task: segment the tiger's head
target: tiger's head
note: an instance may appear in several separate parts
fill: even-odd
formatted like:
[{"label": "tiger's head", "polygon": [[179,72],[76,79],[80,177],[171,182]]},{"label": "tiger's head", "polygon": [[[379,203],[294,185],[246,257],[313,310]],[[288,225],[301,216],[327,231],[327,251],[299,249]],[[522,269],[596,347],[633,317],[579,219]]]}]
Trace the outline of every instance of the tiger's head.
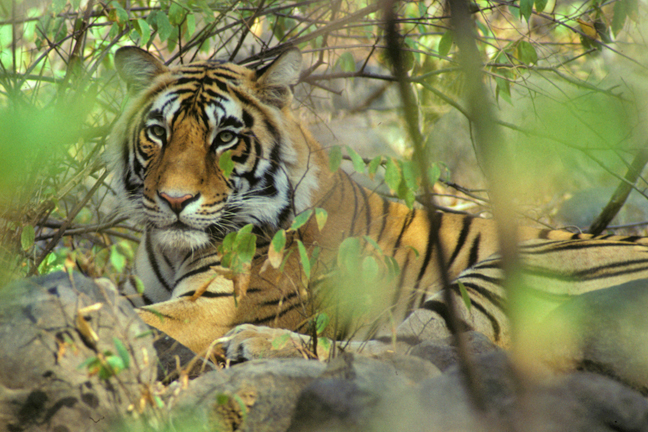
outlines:
[{"label": "tiger's head", "polygon": [[[259,231],[272,232],[288,224],[295,214],[311,206],[312,197],[318,186],[325,158],[319,146],[294,118],[290,110],[292,95],[290,87],[298,82],[302,61],[301,53],[295,49],[286,51],[265,68],[253,70],[230,63],[207,61],[169,67],[144,50],[134,47],[123,47],[116,52],[115,63],[119,75],[128,85],[131,99],[111,136],[122,204],[128,215],[146,226],[147,232],[162,247],[180,251],[195,250],[217,242],[226,234],[251,222]],[[226,151],[230,151],[233,171],[227,176],[218,164]]]}]

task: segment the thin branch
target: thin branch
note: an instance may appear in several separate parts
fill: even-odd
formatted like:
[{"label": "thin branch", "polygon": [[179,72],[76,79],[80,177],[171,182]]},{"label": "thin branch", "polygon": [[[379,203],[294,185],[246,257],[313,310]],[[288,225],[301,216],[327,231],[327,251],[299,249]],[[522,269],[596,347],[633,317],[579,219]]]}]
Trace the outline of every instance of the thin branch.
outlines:
[{"label": "thin branch", "polygon": [[602,233],[624,204],[642,171],[648,161],[648,147],[643,147],[636,156],[628,169],[624,178],[625,181],[620,183],[610,200],[606,206],[599,215],[592,223],[587,231],[595,235]]}]

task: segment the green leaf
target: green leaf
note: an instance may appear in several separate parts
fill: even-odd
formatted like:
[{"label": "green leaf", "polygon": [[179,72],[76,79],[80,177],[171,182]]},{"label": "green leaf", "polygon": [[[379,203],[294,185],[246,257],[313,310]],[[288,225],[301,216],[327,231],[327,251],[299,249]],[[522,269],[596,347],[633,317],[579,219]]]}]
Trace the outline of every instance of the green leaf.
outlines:
[{"label": "green leaf", "polygon": [[117,338],[113,336],[113,342],[116,348],[117,352],[123,363],[124,369],[125,369],[129,368],[130,364],[130,356],[127,350],[122,341]]},{"label": "green leaf", "polygon": [[338,170],[342,160],[342,152],[341,147],[337,146],[332,146],[329,152],[329,168],[330,172],[334,173]]},{"label": "green leaf", "polygon": [[146,21],[142,19],[138,19],[134,21],[134,26],[140,36],[139,44],[142,46],[146,45],[150,38],[151,32],[150,27]]},{"label": "green leaf", "polygon": [[233,171],[234,167],[234,163],[232,160],[232,150],[227,150],[219,157],[219,167],[222,171],[225,178],[229,179]]},{"label": "green leaf", "polygon": [[138,293],[139,294],[143,294],[145,291],[145,287],[143,281],[138,277],[134,275],[132,277],[134,281],[135,288]]},{"label": "green leaf", "polygon": [[330,318],[327,314],[322,312],[317,315],[316,322],[316,333],[319,335],[323,333],[330,322]]},{"label": "green leaf", "polygon": [[312,250],[311,256],[309,262],[310,260],[310,267],[313,268],[314,268],[317,262],[321,249],[319,246],[315,246]]},{"label": "green leaf", "polygon": [[461,281],[457,281],[457,282],[464,304],[469,312],[471,311],[471,301],[464,285]]},{"label": "green leaf", "polygon": [[115,355],[111,355],[106,357],[106,361],[112,370],[105,371],[105,375],[102,375],[101,370],[99,376],[104,379],[110,378],[114,374],[116,374],[125,369],[125,366],[121,358],[121,357]]},{"label": "green leaf", "polygon": [[400,271],[399,265],[395,258],[387,255],[384,255],[384,260],[388,270],[389,277],[392,278],[398,275]]},{"label": "green leaf", "polygon": [[530,43],[526,41],[520,41],[517,47],[517,52],[519,60],[523,63],[529,65],[537,63],[538,59],[538,56],[534,46]]},{"label": "green leaf", "polygon": [[381,165],[383,158],[382,156],[378,156],[374,158],[373,158],[368,165],[368,174],[371,179],[373,179],[378,168]]},{"label": "green leaf", "polygon": [[164,407],[164,403],[160,396],[158,395],[153,395],[153,398],[158,409],[162,409]]},{"label": "green leaf", "polygon": [[169,22],[172,26],[176,27],[182,23],[184,19],[186,13],[185,9],[175,2],[173,2],[170,7],[168,13]]},{"label": "green leaf", "polygon": [[128,14],[124,8],[116,1],[113,1],[109,4],[114,8],[109,11],[109,20],[116,22],[120,25],[122,25],[128,22]]},{"label": "green leaf", "polygon": [[194,34],[196,27],[195,15],[193,13],[189,13],[186,18],[187,32],[187,36],[191,36]]},{"label": "green leaf", "polygon": [[150,307],[143,307],[142,309],[146,310],[146,311],[150,312],[156,316],[161,322],[164,322],[164,315],[154,308],[149,306]]},{"label": "green leaf", "polygon": [[254,227],[252,224],[246,224],[245,226],[238,230],[238,233],[241,234],[246,234],[251,233]]},{"label": "green leaf", "polygon": [[512,104],[510,92],[510,82],[507,80],[499,77],[495,77],[496,85],[497,85],[496,90],[496,94],[500,96],[507,102],[510,104]]},{"label": "green leaf", "polygon": [[340,245],[338,249],[338,255],[337,259],[339,268],[344,269],[351,273],[355,273],[360,267],[361,247],[360,240],[356,237],[347,237]]},{"label": "green leaf", "polygon": [[276,252],[280,252],[285,246],[286,242],[285,230],[281,229],[277,231],[273,237],[272,242],[272,246]]},{"label": "green leaf", "polygon": [[126,263],[126,259],[122,253],[118,250],[117,245],[112,245],[110,252],[110,261],[113,266],[118,273],[123,273]]},{"label": "green leaf", "polygon": [[31,225],[27,225],[23,227],[21,235],[21,245],[23,250],[26,251],[30,249],[34,245],[35,239],[35,228]]},{"label": "green leaf", "polygon": [[438,46],[438,52],[440,56],[447,56],[452,46],[453,42],[453,33],[451,30],[447,30],[443,35],[440,40]]},{"label": "green leaf", "polygon": [[416,260],[417,259],[418,259],[420,255],[419,251],[415,248],[412,246],[406,246],[413,252],[414,252]]},{"label": "green leaf", "polygon": [[520,0],[520,15],[525,18],[527,22],[528,22],[532,13],[533,8],[534,0]]},{"label": "green leaf", "polygon": [[235,247],[236,257],[239,263],[250,263],[254,257],[256,250],[256,236],[251,233],[239,233],[236,238]]},{"label": "green leaf", "polygon": [[310,261],[305,247],[301,241],[297,240],[298,247],[300,258],[301,264],[307,279],[310,279]]},{"label": "green leaf", "polygon": [[355,171],[361,174],[363,174],[365,170],[365,164],[361,156],[354,150],[350,147],[349,146],[345,146],[346,150],[352,161],[353,166]]},{"label": "green leaf", "polygon": [[312,214],[312,209],[308,209],[296,216],[290,228],[292,230],[297,230],[300,228],[308,221]]},{"label": "green leaf", "polygon": [[198,7],[202,10],[201,18],[204,19],[207,24],[211,23],[215,21],[214,13],[209,6],[205,0],[198,0],[197,3]]},{"label": "green leaf", "polygon": [[441,173],[439,166],[435,163],[428,170],[428,180],[430,184],[430,186],[432,186],[439,180]]},{"label": "green leaf", "polygon": [[399,163],[402,175],[402,179],[405,183],[408,189],[415,189],[417,186],[417,170],[414,164],[409,160],[400,160]]},{"label": "green leaf", "polygon": [[385,182],[392,192],[395,193],[398,189],[401,182],[401,174],[393,158],[389,158],[387,161],[385,171]]},{"label": "green leaf", "polygon": [[544,11],[548,3],[548,0],[534,0],[535,8],[536,12],[540,12],[539,13]]},{"label": "green leaf", "polygon": [[169,19],[165,13],[161,11],[159,11],[156,16],[156,21],[159,39],[163,42],[167,40],[173,31],[173,27],[170,22]]},{"label": "green leaf", "polygon": [[81,362],[77,367],[77,369],[81,369],[85,368],[90,369],[95,366],[96,366],[100,363],[98,357],[96,356],[92,356]]},{"label": "green leaf", "polygon": [[379,254],[383,254],[383,253],[382,249],[375,240],[368,236],[363,236],[364,240],[368,242],[367,243],[371,244],[374,248],[375,249],[381,253]]},{"label": "green leaf", "polygon": [[362,272],[363,280],[368,283],[375,282],[378,277],[380,273],[380,268],[376,260],[373,256],[366,256],[362,262]]},{"label": "green leaf", "polygon": [[351,52],[346,51],[338,59],[337,64],[342,72],[355,72],[355,60]]},{"label": "green leaf", "polygon": [[324,209],[320,208],[315,208],[315,215],[318,228],[321,231],[324,227],[326,223],[328,217],[328,213]]},{"label": "green leaf", "polygon": [[620,0],[615,2],[613,10],[613,17],[611,25],[611,28],[615,36],[618,36],[619,32],[622,30],[629,12],[628,4],[628,0]]},{"label": "green leaf", "polygon": [[65,7],[67,3],[67,0],[53,0],[51,4],[50,5],[49,9],[53,15],[57,15],[62,12]]}]

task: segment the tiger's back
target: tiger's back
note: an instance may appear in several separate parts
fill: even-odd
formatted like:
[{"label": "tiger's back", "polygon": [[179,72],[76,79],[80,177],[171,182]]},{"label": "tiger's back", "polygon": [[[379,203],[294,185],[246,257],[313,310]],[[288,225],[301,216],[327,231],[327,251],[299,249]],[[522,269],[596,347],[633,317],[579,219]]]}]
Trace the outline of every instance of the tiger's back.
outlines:
[{"label": "tiger's back", "polygon": [[[256,71],[229,63],[201,62],[170,68],[137,47],[120,48],[116,56],[117,70],[131,89],[132,99],[111,135],[123,204],[127,213],[146,228],[136,259],[135,271],[145,285],[143,300],[157,312],[142,308],[140,314],[149,324],[159,328],[197,352],[202,352],[216,339],[240,323],[252,323],[304,331],[319,304],[312,301],[313,287],[335,267],[338,247],[349,236],[367,236],[378,244],[383,254],[394,258],[400,270],[395,280],[389,281],[385,291],[375,293],[377,310],[388,310],[393,320],[402,320],[418,307],[436,308],[429,300],[439,288],[435,251],[430,240],[431,232],[440,235],[451,279],[498,251],[497,231],[491,221],[459,215],[439,213],[429,217],[422,209],[411,210],[363,188],[342,172],[329,173],[326,153],[290,112],[291,95],[290,86],[297,83],[301,69],[301,54],[295,50],[287,51],[266,68]],[[265,265],[270,239],[278,229],[289,227],[296,214],[315,207],[326,209],[329,217],[321,232],[314,219],[288,238],[287,248],[295,247],[298,239],[311,254],[316,247],[322,250],[309,285],[298,252],[288,254],[283,269]],[[251,223],[258,238],[249,281],[239,283],[222,268],[222,256],[216,249],[227,233],[234,231]],[[521,240],[539,238],[542,244],[553,245],[553,240],[599,244],[571,233],[523,228],[520,233]],[[631,244],[644,252],[643,239],[617,238],[606,241],[620,252],[604,258],[604,266],[621,269],[632,253],[622,245]],[[469,286],[471,298],[487,314],[499,314],[497,287],[482,288]],[[588,270],[567,263],[578,260],[577,248],[565,248],[557,261],[578,273]],[[623,278],[648,277],[648,268],[641,263],[634,272],[622,272]],[[599,279],[605,284],[609,272]],[[576,294],[583,289],[573,285]]]}]

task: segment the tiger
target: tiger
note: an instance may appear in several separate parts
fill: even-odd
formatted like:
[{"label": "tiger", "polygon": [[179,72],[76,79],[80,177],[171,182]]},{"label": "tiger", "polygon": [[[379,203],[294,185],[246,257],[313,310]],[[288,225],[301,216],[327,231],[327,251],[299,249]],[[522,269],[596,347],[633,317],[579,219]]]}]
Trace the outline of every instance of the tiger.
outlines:
[{"label": "tiger", "polygon": [[[379,319],[358,320],[375,335],[423,310],[447,327],[447,309],[439,294],[441,289],[436,250],[431,239],[434,232],[439,236],[449,279],[461,281],[475,312],[461,317],[466,327],[481,331],[503,347],[510,341],[506,319],[497,227],[492,220],[467,215],[412,208],[361,186],[344,170],[330,171],[327,153],[292,111],[293,87],[299,82],[303,56],[297,48],[286,50],[267,65],[254,69],[228,62],[200,61],[169,67],[147,51],[132,46],[119,48],[114,55],[116,72],[129,89],[129,102],[112,130],[110,140],[121,207],[144,231],[135,259],[134,272],[145,288],[140,297],[130,295],[143,320],[200,354],[214,348],[214,343],[242,324],[309,332],[309,323],[319,308],[328,307],[333,313],[336,305],[320,301],[318,291],[311,289],[335,268],[338,248],[349,237],[368,238],[398,265],[387,292],[374,293],[379,307],[388,311]],[[648,242],[644,237],[579,235],[567,231],[518,227],[522,261],[541,284],[557,300],[648,276]],[[219,248],[225,237],[251,223],[256,239],[256,249],[245,284],[227,274]],[[282,268],[266,265],[273,235],[280,229],[288,230],[286,249],[300,241],[308,254],[321,251],[308,281],[299,253],[287,254]],[[299,230],[289,230],[297,215],[315,208],[324,209],[329,217],[321,227],[313,216]],[[226,151],[234,166],[228,174],[219,164]],[[333,337],[353,334],[354,330],[344,323]],[[556,280],[563,282],[555,286],[545,282]],[[457,281],[451,287],[458,297]],[[125,292],[133,294],[134,283]]]}]

